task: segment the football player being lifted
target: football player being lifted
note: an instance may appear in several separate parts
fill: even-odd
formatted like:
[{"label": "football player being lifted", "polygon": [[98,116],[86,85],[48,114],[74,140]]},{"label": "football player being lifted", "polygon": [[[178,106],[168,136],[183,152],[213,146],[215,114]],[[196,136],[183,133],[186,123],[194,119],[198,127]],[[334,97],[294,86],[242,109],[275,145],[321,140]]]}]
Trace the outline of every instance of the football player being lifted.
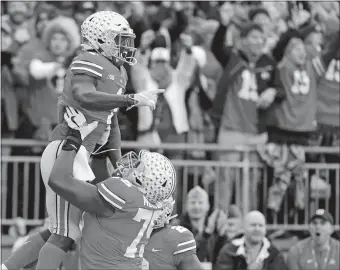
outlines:
[{"label": "football player being lifted", "polygon": [[170,199],[176,189],[176,175],[174,166],[166,157],[158,153],[142,150],[138,155],[133,152],[126,153],[117,163],[119,169],[124,177],[111,177],[95,185],[75,178],[73,172],[73,164],[82,144],[86,139],[87,135],[97,126],[96,122],[87,125],[85,117],[79,112],[68,108],[65,115],[68,125],[74,129],[68,129],[65,143],[61,147],[61,151],[55,162],[48,183],[54,192],[76,207],[84,211],[84,226],[82,231],[80,257],[81,269],[118,269],[141,270],[144,248],[158,220],[166,211],[162,202]]},{"label": "football player being lifted", "polygon": [[23,246],[14,253],[2,264],[2,268],[13,269],[19,269],[33,262],[39,257],[37,269],[55,269],[60,266],[51,264],[51,257],[55,258],[56,265],[62,261],[69,249],[80,237],[79,222],[81,215],[81,211],[59,196],[55,194],[47,184],[52,169],[57,156],[65,140],[68,126],[63,117],[67,105],[83,113],[88,123],[97,121],[98,125],[86,138],[78,152],[74,163],[73,172],[75,178],[82,180],[93,180],[94,176],[89,164],[90,154],[97,154],[104,151],[109,151],[109,158],[114,166],[121,155],[120,148],[121,139],[117,116],[117,112],[120,107],[130,107],[147,106],[154,110],[158,96],[164,90],[152,90],[137,94],[124,95],[127,79],[127,74],[122,64],[126,63],[130,65],[136,64],[134,42],[135,36],[126,19],[117,13],[109,11],[101,11],[93,14],[86,19],[81,26],[82,44],[82,51],[79,56],[75,57],[68,70],[66,75],[63,93],[59,100],[59,115],[60,123],[53,131],[49,144],[42,155],[41,164],[41,171],[43,180],[46,187],[46,204],[50,222],[49,230],[32,235]]}]

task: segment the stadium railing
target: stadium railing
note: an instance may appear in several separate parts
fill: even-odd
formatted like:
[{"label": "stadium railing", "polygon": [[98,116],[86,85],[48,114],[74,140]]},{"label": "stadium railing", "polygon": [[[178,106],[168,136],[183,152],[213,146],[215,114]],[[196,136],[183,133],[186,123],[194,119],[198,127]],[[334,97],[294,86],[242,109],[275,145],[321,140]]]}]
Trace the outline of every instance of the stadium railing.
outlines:
[{"label": "stadium railing", "polygon": [[[285,196],[280,211],[274,214],[267,209],[267,199],[268,190],[271,184],[271,177],[263,163],[250,162],[249,154],[256,149],[242,146],[222,147],[216,144],[203,144],[165,143],[157,146],[153,145],[141,144],[137,142],[124,141],[121,149],[144,149],[180,151],[187,153],[198,150],[214,153],[225,151],[239,151],[243,157],[240,162],[228,162],[209,160],[197,160],[190,158],[172,161],[180,173],[178,179],[181,193],[179,209],[185,209],[186,194],[193,186],[200,184],[206,189],[217,205],[219,198],[215,186],[218,179],[208,186],[202,183],[202,175],[205,168],[212,168],[217,172],[223,168],[233,169],[237,171],[237,179],[234,192],[236,204],[241,205],[244,213],[253,208],[253,202],[249,202],[249,191],[251,179],[259,175],[261,181],[255,191],[258,199],[258,209],[264,213],[267,217],[269,228],[277,230],[306,230],[308,226],[308,221],[312,213],[319,208],[323,208],[333,213],[336,229],[339,229],[340,217],[340,168],[338,163],[307,163],[308,176],[305,180],[306,206],[302,211],[292,211],[292,196]],[[2,155],[1,162],[1,225],[14,225],[16,217],[20,216],[25,219],[27,225],[40,225],[44,217],[41,213],[41,209],[45,202],[41,193],[44,193],[43,184],[40,175],[40,156],[18,156]],[[45,146],[46,142],[32,140],[2,139],[2,147],[24,147]],[[339,155],[339,148],[333,147],[305,147],[306,153],[311,154],[318,154]],[[323,175],[325,179],[319,190],[315,190],[310,184],[311,175],[320,175],[321,171],[327,172]],[[287,193],[291,193],[290,189]]]}]

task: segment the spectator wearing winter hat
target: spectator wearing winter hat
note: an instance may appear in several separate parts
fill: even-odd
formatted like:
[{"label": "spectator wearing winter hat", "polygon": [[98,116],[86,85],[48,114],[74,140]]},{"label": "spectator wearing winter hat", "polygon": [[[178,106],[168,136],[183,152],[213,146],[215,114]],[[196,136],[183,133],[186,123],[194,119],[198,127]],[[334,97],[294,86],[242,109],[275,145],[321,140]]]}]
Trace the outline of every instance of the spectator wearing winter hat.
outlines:
[{"label": "spectator wearing winter hat", "polygon": [[[266,142],[265,134],[261,134],[260,126],[261,122],[258,116],[259,108],[265,108],[273,102],[274,91],[271,87],[271,80],[272,74],[275,68],[275,61],[268,55],[263,53],[264,38],[262,29],[259,25],[252,23],[243,26],[240,35],[240,42],[239,46],[235,48],[225,47],[224,42],[227,26],[230,18],[229,13],[221,9],[221,21],[212,42],[212,52],[225,70],[219,81],[217,86],[216,95],[212,104],[211,117],[215,124],[217,139],[217,143],[224,147],[231,147],[237,145],[256,145]],[[218,190],[221,205],[229,205],[231,201],[234,184],[237,176],[237,171],[228,169],[221,170],[221,174],[218,178]],[[252,190],[256,190],[258,173],[254,178],[251,177],[248,200],[249,198],[249,206],[256,208],[257,200]],[[222,161],[228,161],[237,162],[241,160],[241,153],[235,152],[220,152],[218,159]],[[250,160],[255,162],[259,159],[256,153],[250,153]],[[247,202],[241,198],[241,201]]]},{"label": "spectator wearing winter hat", "polygon": [[274,96],[275,102],[268,110],[269,119],[267,124],[268,138],[268,143],[266,147],[260,151],[262,156],[269,166],[274,167],[274,177],[276,180],[274,185],[269,188],[268,207],[276,212],[279,211],[284,195],[292,180],[295,180],[295,185],[296,190],[295,195],[294,207],[298,209],[303,209],[305,205],[304,190],[305,164],[305,155],[303,146],[308,144],[310,136],[315,132],[317,127],[316,116],[316,111],[317,83],[320,77],[325,74],[325,66],[328,66],[337,53],[337,49],[328,52],[312,60],[308,59],[306,49],[302,39],[298,34],[288,37],[288,41],[286,47],[282,48],[284,53],[283,58],[277,66],[274,80],[275,94]]},{"label": "spectator wearing winter hat", "polygon": [[76,2],[74,5],[74,7],[73,16],[77,23],[79,27],[80,27],[84,20],[88,17],[93,13],[95,13],[98,7],[98,3],[94,1],[82,1],[80,2]]},{"label": "spectator wearing winter hat", "polygon": [[339,258],[340,250],[340,242],[337,240],[332,238],[331,235],[334,230],[333,226],[334,222],[333,218],[329,212],[327,212],[323,209],[318,209],[310,220],[310,225],[309,230],[311,236],[295,244],[289,251],[287,257],[287,265],[289,270],[316,270],[321,269],[325,270],[338,269],[340,268],[340,262]]},{"label": "spectator wearing winter hat", "polygon": [[18,129],[18,136],[22,138],[32,138],[44,140],[48,140],[52,127],[58,123],[57,108],[57,103],[58,97],[63,90],[63,85],[65,73],[67,68],[64,64],[65,59],[74,52],[74,50],[80,46],[80,36],[77,25],[73,19],[65,17],[57,17],[46,26],[42,34],[41,40],[43,49],[36,51],[30,62],[26,71],[29,78],[29,83],[27,88],[29,92],[28,98],[23,106],[23,109],[27,117],[25,124]]}]

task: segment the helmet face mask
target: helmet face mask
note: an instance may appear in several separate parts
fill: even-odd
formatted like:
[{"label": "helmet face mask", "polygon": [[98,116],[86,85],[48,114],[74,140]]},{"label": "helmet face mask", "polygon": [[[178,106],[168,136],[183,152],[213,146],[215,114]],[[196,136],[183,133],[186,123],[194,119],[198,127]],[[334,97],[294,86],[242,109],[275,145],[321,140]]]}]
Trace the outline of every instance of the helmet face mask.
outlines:
[{"label": "helmet face mask", "polygon": [[119,61],[128,63],[128,64],[132,65],[136,64],[135,54],[137,49],[134,47],[134,43],[135,35],[131,29],[131,33],[127,32],[119,33],[114,30],[109,30],[103,34],[105,40],[98,40],[99,46],[110,60],[116,63],[120,62]]},{"label": "helmet face mask", "polygon": [[128,177],[128,176],[131,172],[133,169],[137,169],[140,164],[140,160],[138,156],[135,152],[131,151],[130,151],[120,158],[116,163],[118,169],[120,173],[123,177]]},{"label": "helmet face mask", "polygon": [[177,216],[178,215],[175,215],[171,216],[174,207],[175,201],[172,196],[169,199],[165,200],[162,202],[163,208],[163,210],[159,217],[155,221],[153,227],[155,229],[161,228],[168,224],[169,224],[171,219]]},{"label": "helmet face mask", "polygon": [[115,64],[120,65],[125,62],[132,66],[137,63],[135,57],[136,49],[134,46],[135,35],[124,17],[117,13],[109,11],[102,11],[93,14],[84,21],[81,27],[81,32],[83,40],[87,41],[88,44],[83,44],[83,48],[86,49],[86,45],[90,45],[90,47],[110,60]]}]

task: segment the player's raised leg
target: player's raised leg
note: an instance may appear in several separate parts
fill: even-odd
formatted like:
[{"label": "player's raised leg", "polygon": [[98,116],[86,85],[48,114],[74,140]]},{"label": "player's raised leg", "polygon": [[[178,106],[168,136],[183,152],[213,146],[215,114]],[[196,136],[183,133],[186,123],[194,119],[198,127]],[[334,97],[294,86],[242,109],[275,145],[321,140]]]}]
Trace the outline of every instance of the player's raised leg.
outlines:
[{"label": "player's raised leg", "polygon": [[12,253],[10,257],[2,263],[1,269],[10,269],[8,270],[16,269],[20,269],[25,267],[33,262],[37,260],[40,251],[48,239],[51,235],[51,233],[48,229],[41,232],[36,233],[31,235],[27,240],[19,249]]},{"label": "player's raised leg", "polygon": [[46,148],[42,156],[41,163],[41,170],[42,176],[46,189],[46,205],[50,223],[50,229],[53,234],[49,238],[45,245],[40,250],[38,263],[36,269],[57,269],[65,258],[67,253],[75,241],[80,238],[79,222],[81,215],[81,211],[70,204],[51,190],[47,183],[57,156],[64,141],[52,141]]}]

